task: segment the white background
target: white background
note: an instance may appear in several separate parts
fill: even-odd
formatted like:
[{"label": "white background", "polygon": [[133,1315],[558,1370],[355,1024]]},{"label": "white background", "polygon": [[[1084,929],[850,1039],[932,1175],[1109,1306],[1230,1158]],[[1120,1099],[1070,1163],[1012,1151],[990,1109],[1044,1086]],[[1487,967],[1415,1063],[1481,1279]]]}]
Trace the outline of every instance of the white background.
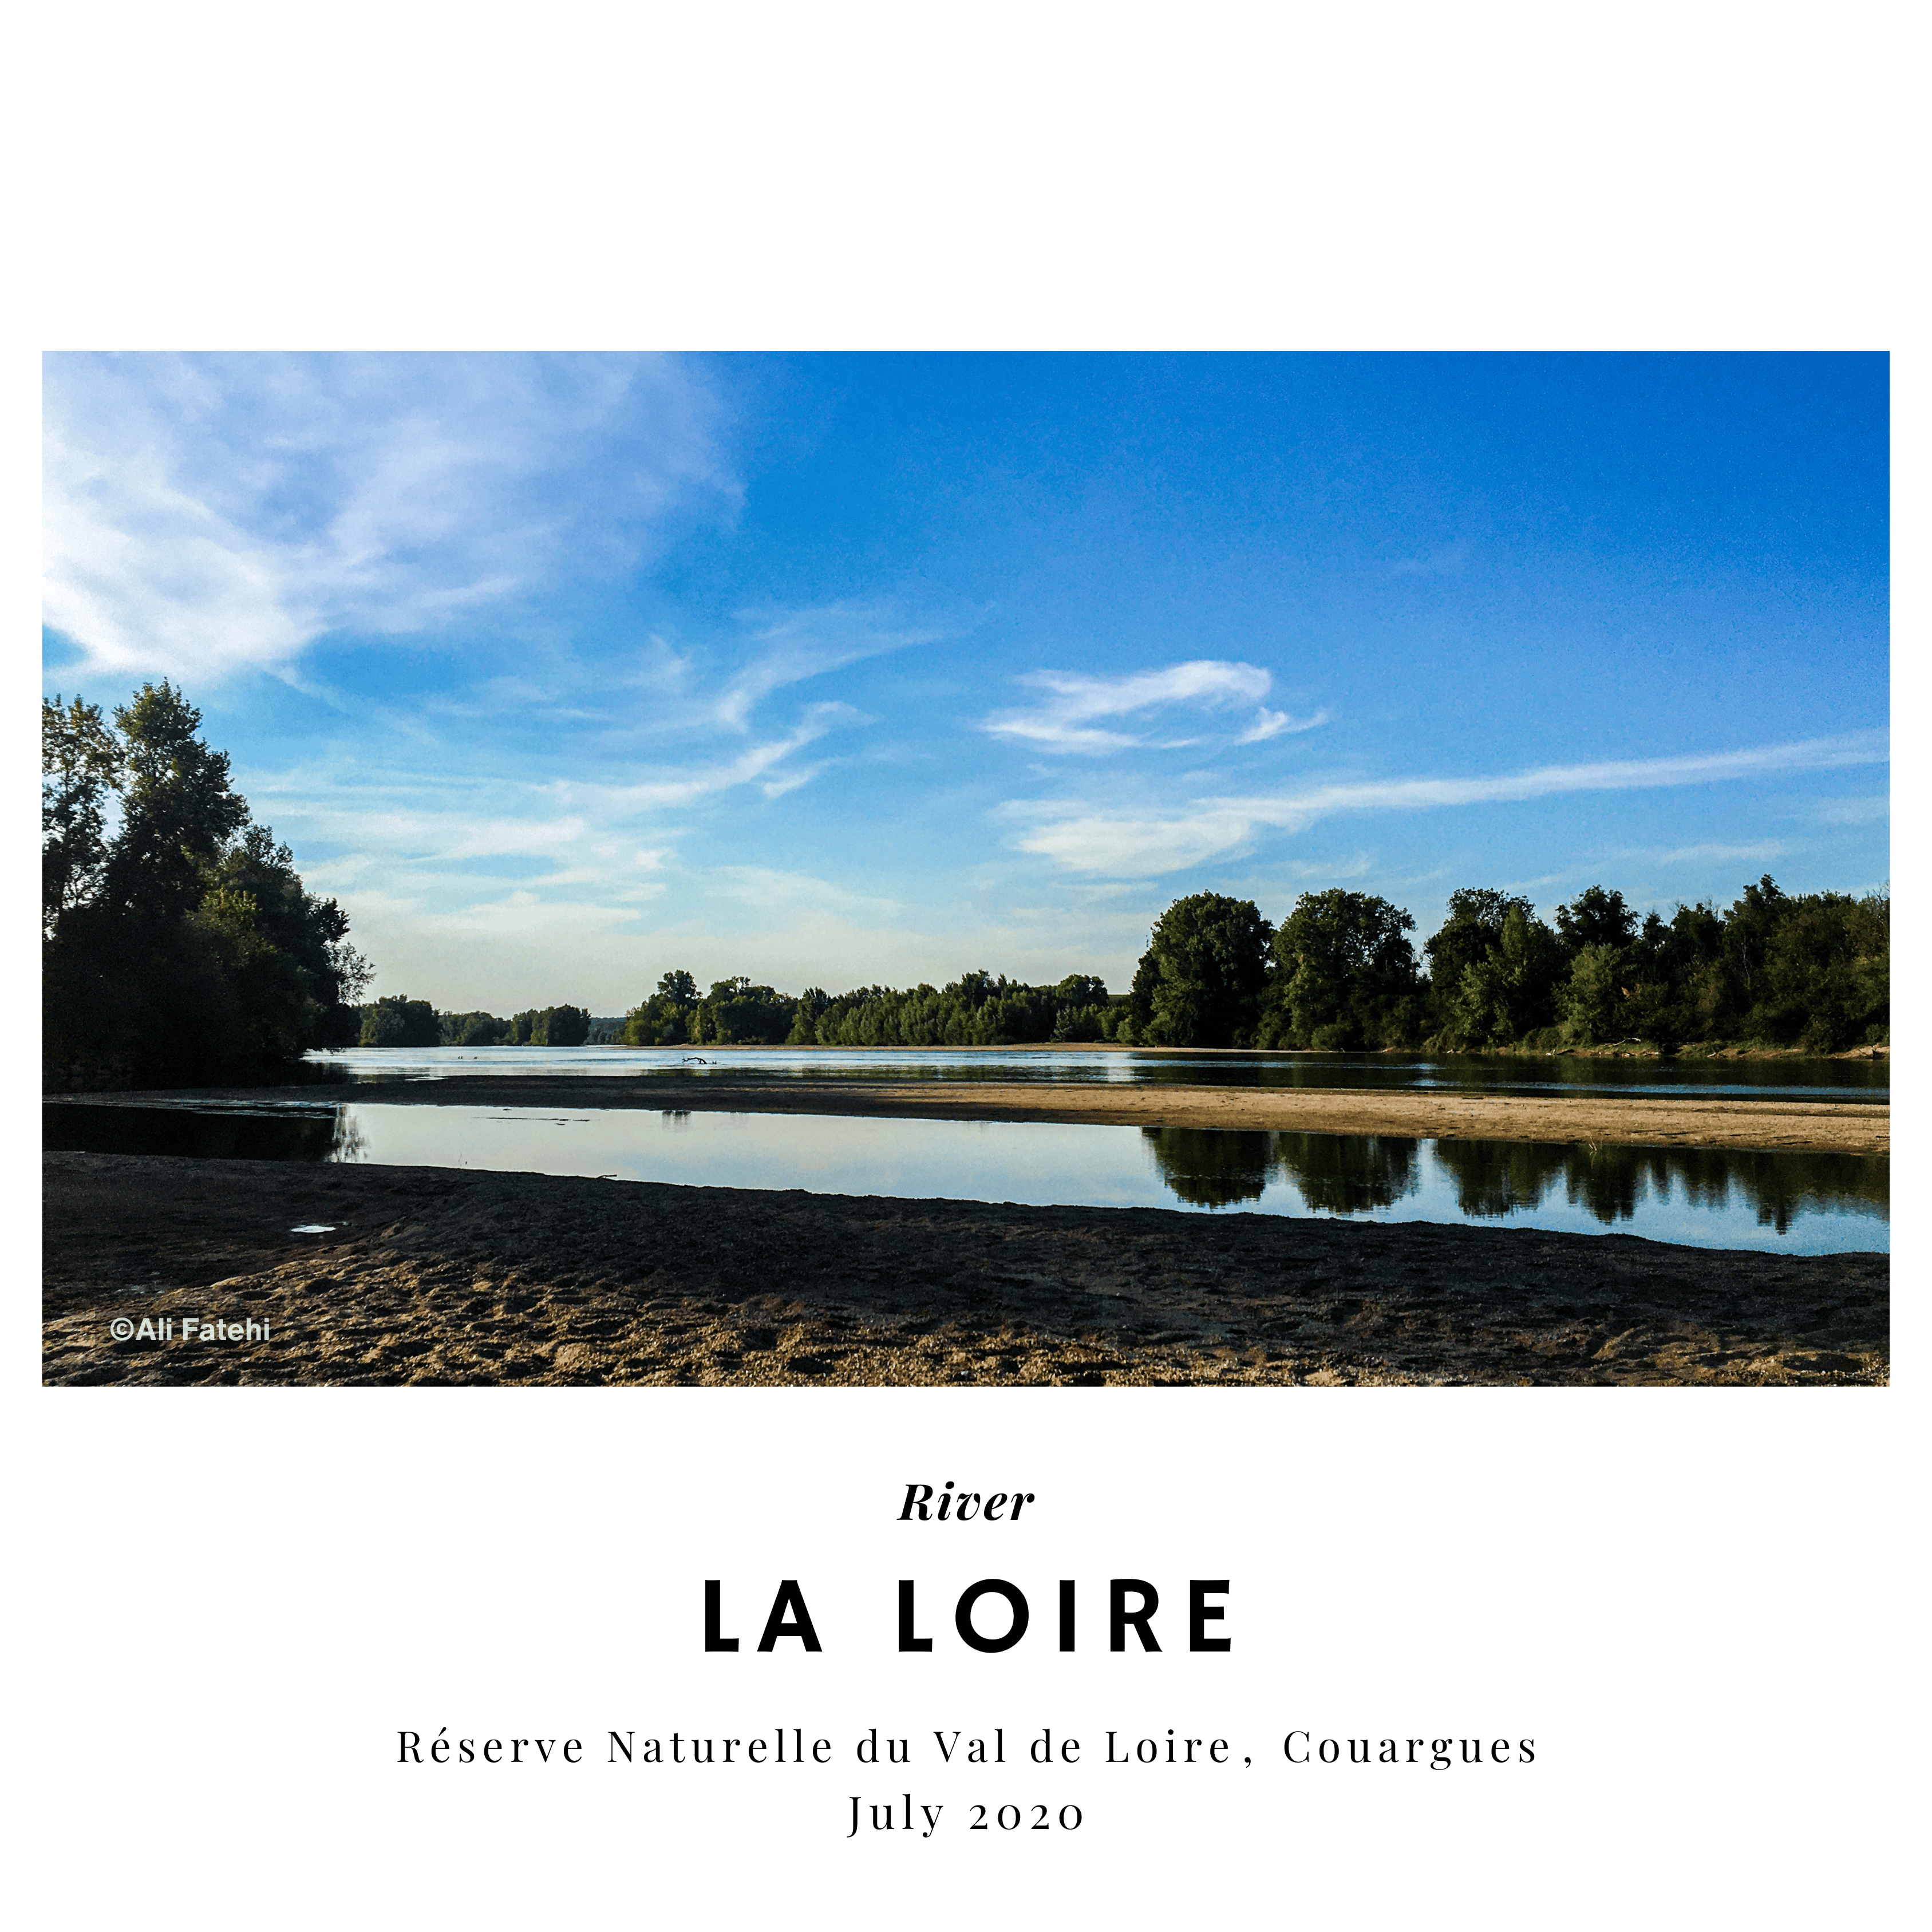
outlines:
[{"label": "white background", "polygon": [[[19,1314],[8,1352],[12,1887],[31,1924],[952,1924],[1262,1921],[1358,1926],[1902,1923],[1907,1821],[1922,1815],[1922,1222],[1908,1189],[1897,1208],[1897,1384],[1881,1391],[42,1391],[26,1163],[11,1196]],[[6,349],[6,586],[13,620],[11,963],[16,1012],[32,1010],[28,677],[37,607],[38,353],[74,346],[1877,346],[1895,351],[1900,742],[1922,723],[1923,414],[1911,77],[1903,9],[1690,7],[1160,10],[1131,7],[528,9],[389,6],[46,9],[19,36],[8,125],[20,275]],[[834,1740],[826,1770],[652,1771],[604,1763],[607,1730],[743,1735],[783,1721]],[[1280,1742],[1294,1726],[1338,1736],[1532,1736],[1534,1767],[1292,1769]],[[1226,1735],[1238,1761],[1226,1770],[1038,1769],[1016,1754],[1040,1726],[1076,1736]],[[592,1762],[572,1770],[398,1766],[398,1728],[585,1738]],[[950,1632],[952,1595],[984,1575],[1027,1590],[1034,1630],[1004,1656],[969,1653]],[[1021,1525],[899,1525],[905,1481],[1036,1493]],[[1160,1586],[1162,1654],[1105,1650],[1104,1585],[1118,1574]],[[907,1791],[946,1808],[934,1838],[844,1834],[850,1803]],[[1078,1833],[965,1833],[974,1799],[1081,1804]],[[1182,1634],[1189,1576],[1229,1577],[1228,1657],[1189,1656]],[[778,1577],[801,1580],[826,1648],[751,1649]],[[1900,958],[1924,958],[1910,764],[1900,771]],[[931,1732],[1003,1725],[1004,1774],[940,1766]],[[929,1658],[894,1652],[895,1583],[920,1578]],[[702,1652],[702,1580],[724,1579],[739,1654]],[[913,1767],[860,1772],[850,1747],[868,1726],[914,1739]],[[1916,1018],[1906,978],[1900,1141],[1912,1172]],[[1054,1584],[1081,1582],[1082,1648],[1053,1648]],[[27,1153],[31,1054],[21,1046],[18,1136]]]}]

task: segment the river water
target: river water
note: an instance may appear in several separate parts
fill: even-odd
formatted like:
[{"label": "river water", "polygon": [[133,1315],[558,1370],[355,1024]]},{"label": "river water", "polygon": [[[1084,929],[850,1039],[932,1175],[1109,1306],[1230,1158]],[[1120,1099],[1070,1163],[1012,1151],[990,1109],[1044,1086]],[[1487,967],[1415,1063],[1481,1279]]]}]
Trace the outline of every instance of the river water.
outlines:
[{"label": "river water", "polygon": [[[867,1196],[1346,1216],[1360,1220],[1477,1222],[1588,1232],[1618,1231],[1688,1245],[1816,1253],[1888,1249],[1888,1160],[1883,1156],[1165,1128],[664,1110],[477,1107],[459,1103],[409,1106],[323,1099],[247,1106],[182,1100],[155,1107],[55,1102],[43,1107],[49,1149],[426,1166]],[[491,1070],[516,1048],[490,1051]]]},{"label": "river water", "polygon": [[320,1082],[457,1079],[471,1076],[722,1078],[753,1072],[763,1078],[827,1082],[915,1080],[1244,1086],[1355,1090],[1449,1090],[1544,1095],[1685,1096],[1886,1102],[1889,1098],[1889,1059],[1706,1060],[1550,1056],[1466,1057],[1385,1054],[1252,1053],[1064,1048],[818,1048],[716,1047],[655,1048],[486,1047],[404,1049],[360,1048],[308,1055],[310,1074]]}]

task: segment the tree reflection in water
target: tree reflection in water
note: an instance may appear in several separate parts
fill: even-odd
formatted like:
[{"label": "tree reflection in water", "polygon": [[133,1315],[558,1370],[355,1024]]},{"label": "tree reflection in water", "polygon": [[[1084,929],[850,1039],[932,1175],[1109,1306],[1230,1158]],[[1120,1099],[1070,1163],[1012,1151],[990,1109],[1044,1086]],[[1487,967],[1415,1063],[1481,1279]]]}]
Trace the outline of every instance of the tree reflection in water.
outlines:
[{"label": "tree reflection in water", "polygon": [[1219,1207],[1259,1199],[1277,1174],[1291,1180],[1310,1210],[1346,1213],[1390,1206],[1418,1187],[1418,1142],[1413,1138],[1176,1128],[1142,1128],[1163,1183],[1180,1198],[1196,1206]]},{"label": "tree reflection in water", "polygon": [[242,1158],[297,1161],[324,1161],[332,1158],[338,1124],[344,1117],[342,1109],[213,1112],[176,1107],[146,1107],[67,1103],[43,1106],[43,1144],[46,1150],[212,1159]]},{"label": "tree reflection in water", "polygon": [[1219,1207],[1261,1198],[1271,1175],[1271,1136],[1266,1132],[1162,1127],[1142,1129],[1162,1181],[1180,1198],[1196,1206]]},{"label": "tree reflection in water", "polygon": [[1702,1208],[1726,1205],[1735,1190],[1754,1211],[1758,1223],[1784,1234],[1800,1211],[1843,1208],[1853,1202],[1889,1215],[1889,1164],[1887,1158],[1817,1151],[1694,1149],[1670,1151],[1666,1157],[1688,1200]]},{"label": "tree reflection in water", "polygon": [[1272,1136],[1276,1162],[1280,1171],[1293,1181],[1310,1210],[1344,1213],[1390,1206],[1417,1190],[1419,1142],[1414,1138],[1278,1132]]},{"label": "tree reflection in water", "polygon": [[[934,1166],[889,1178],[928,1194],[999,1201],[1013,1199],[1016,1164],[1026,1166],[1030,1190],[1018,1198],[1100,1205],[1150,1198],[1149,1179],[1172,1205],[1342,1215],[1390,1214],[1444,1222],[1542,1218],[1547,1226],[1574,1227],[1588,1221],[1713,1245],[1752,1245],[1760,1230],[1815,1242],[1820,1227],[1850,1216],[1850,1246],[1870,1246],[1889,1216],[1888,1157],[1843,1153],[1562,1144],[1182,1128],[1143,1128],[1138,1143],[1120,1128],[1056,1127],[1068,1144],[1042,1172],[1032,1124],[910,1122],[894,1132],[952,1136],[942,1186]],[[44,1144],[50,1152],[490,1167],[508,1155],[493,1112],[486,1126],[468,1108],[307,1106],[130,1106],[80,1101],[43,1104]],[[729,1119],[670,1109],[652,1112],[648,1150],[621,1141],[624,1113],[597,1114],[601,1140],[586,1137],[573,1160],[570,1138],[518,1143],[518,1163],[541,1172],[678,1179],[694,1185],[805,1185],[871,1190],[877,1185],[861,1142],[830,1180],[822,1163],[788,1166],[826,1139],[825,1122],[780,1117],[764,1120],[755,1178],[732,1162]],[[676,1144],[681,1162],[666,1167],[663,1150]],[[410,1132],[398,1138],[394,1116],[406,1114]],[[579,1132],[592,1123],[545,1119]]]},{"label": "tree reflection in water", "polygon": [[1640,1148],[1588,1142],[1563,1146],[1530,1143],[1442,1139],[1432,1143],[1436,1161],[1455,1179],[1459,1209],[1472,1217],[1496,1218],[1538,1206],[1560,1177],[1567,1200],[1606,1226],[1634,1220],[1646,1198],[1663,1202],[1676,1196],[1693,1208],[1716,1211],[1739,1203],[1753,1210],[1758,1223],[1784,1234],[1802,1211],[1842,1211],[1852,1203],[1864,1203],[1881,1215],[1889,1213],[1888,1161],[1886,1158],[1810,1150]]},{"label": "tree reflection in water", "polygon": [[1502,1218],[1522,1208],[1534,1207],[1566,1168],[1568,1150],[1559,1145],[1520,1142],[1439,1138],[1432,1144],[1436,1161],[1454,1180],[1460,1211],[1474,1218]]}]

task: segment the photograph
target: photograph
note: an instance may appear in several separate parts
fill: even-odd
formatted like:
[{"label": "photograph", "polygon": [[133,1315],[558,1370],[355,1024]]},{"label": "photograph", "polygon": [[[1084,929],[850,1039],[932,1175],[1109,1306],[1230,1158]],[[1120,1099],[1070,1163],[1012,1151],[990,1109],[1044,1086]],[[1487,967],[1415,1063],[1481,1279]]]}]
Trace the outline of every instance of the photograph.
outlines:
[{"label": "photograph", "polygon": [[1920,956],[1918,726],[1924,513],[1918,73],[1900,10],[1137,8],[208,8],[82,0],[20,29],[6,580],[40,616],[40,845],[38,1147],[15,1170],[40,1306],[2,1404],[10,1703],[26,1771],[2,1900],[11,1920],[65,1932],[523,1932],[532,1927],[1139,1932],[1305,1924],[1328,1932],[1803,1932],[1918,1922],[1927,1438],[1918,1263],[1922,1224],[1891,1197],[1894,842],[1906,960]]},{"label": "photograph", "polygon": [[1890,1379],[1889,357],[1880,352],[52,352],[43,363],[42,1380],[83,1387],[1804,1386]]}]

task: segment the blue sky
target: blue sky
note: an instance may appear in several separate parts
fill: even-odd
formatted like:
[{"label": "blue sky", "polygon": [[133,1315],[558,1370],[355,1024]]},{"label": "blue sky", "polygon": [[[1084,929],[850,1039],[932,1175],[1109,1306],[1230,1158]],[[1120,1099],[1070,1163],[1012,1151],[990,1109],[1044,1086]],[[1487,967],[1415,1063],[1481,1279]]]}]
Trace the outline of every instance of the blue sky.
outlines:
[{"label": "blue sky", "polygon": [[1175,896],[1207,889],[1252,898],[1278,920],[1301,892],[1340,884],[1408,907],[1426,936],[1457,886],[1501,886],[1549,908],[1598,881],[1648,907],[1736,893],[1766,870],[1789,890],[1867,890],[1888,879],[1888,375],[1880,356],[58,356],[45,362],[46,687],[109,704],[162,674],[187,690],[260,819],[290,844],[310,888],[340,897],[383,991],[500,1011],[563,1000],[620,1012],[672,966],[799,987],[948,980],[975,966],[1038,980],[1091,970],[1124,987],[1154,916]]}]

